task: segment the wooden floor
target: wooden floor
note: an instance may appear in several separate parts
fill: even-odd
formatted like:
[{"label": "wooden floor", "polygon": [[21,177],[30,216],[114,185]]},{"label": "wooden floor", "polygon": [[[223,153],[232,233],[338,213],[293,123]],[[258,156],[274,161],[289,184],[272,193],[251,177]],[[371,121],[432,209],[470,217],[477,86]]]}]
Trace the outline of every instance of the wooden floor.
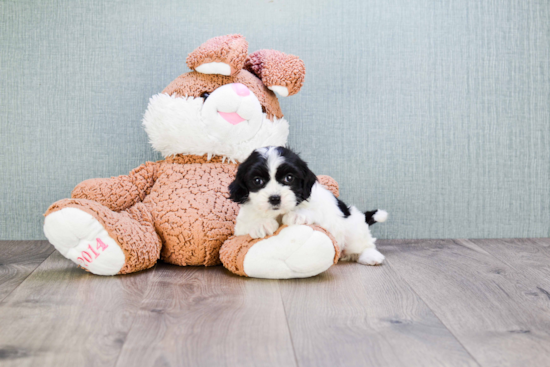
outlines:
[{"label": "wooden floor", "polygon": [[330,366],[550,366],[550,239],[523,239],[519,240],[407,240],[379,241],[379,248],[387,257],[387,264],[377,267],[340,263],[320,276],[302,280],[275,281],[239,278],[222,268],[178,267],[160,263],[150,270],[127,276],[103,277],[87,274],[58,253],[45,241],[0,241],[0,366]]}]

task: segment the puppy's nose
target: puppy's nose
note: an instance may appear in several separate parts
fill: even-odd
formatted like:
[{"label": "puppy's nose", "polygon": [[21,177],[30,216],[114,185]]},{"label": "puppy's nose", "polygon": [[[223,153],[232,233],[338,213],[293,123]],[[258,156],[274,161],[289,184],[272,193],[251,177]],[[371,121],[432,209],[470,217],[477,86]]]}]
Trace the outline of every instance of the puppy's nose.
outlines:
[{"label": "puppy's nose", "polygon": [[268,200],[271,205],[279,205],[281,202],[281,197],[278,195],[271,195]]},{"label": "puppy's nose", "polygon": [[233,83],[232,86],[233,89],[239,96],[244,97],[248,96],[250,93],[249,89],[244,85],[240,83]]}]

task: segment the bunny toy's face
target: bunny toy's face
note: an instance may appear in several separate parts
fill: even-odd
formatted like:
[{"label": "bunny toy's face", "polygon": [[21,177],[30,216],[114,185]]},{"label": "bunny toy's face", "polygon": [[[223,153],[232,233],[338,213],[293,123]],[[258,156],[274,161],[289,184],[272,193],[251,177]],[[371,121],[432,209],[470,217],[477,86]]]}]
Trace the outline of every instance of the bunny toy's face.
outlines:
[{"label": "bunny toy's face", "polygon": [[256,135],[263,122],[263,116],[262,107],[257,97],[244,84],[238,83],[232,83],[221,86],[208,95],[206,93],[202,96],[205,100],[202,109],[202,115],[205,125],[212,134],[219,139],[228,139],[235,142],[247,140]]},{"label": "bunny toy's face", "polygon": [[181,75],[175,80],[161,93],[152,97],[144,117],[143,123],[153,147],[165,156],[184,154],[221,156],[233,161],[242,161],[256,148],[271,145],[285,145],[288,134],[288,123],[283,117],[277,98],[273,91],[282,96],[292,95],[298,92],[302,85],[305,72],[302,62],[297,57],[270,50],[261,50],[247,56],[247,44],[243,37],[234,35],[215,38],[208,41],[188,56],[186,64],[195,71]]}]

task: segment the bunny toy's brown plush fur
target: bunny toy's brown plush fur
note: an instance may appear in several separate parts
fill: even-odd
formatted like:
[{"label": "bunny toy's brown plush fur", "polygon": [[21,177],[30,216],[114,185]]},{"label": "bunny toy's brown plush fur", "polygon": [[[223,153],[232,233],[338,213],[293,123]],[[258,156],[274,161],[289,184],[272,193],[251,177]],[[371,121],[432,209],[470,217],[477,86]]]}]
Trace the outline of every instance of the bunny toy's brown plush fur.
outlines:
[{"label": "bunny toy's brown plush fur", "polygon": [[[211,39],[188,55],[187,64],[193,71],[179,76],[159,94],[152,97],[144,117],[143,124],[153,147],[165,156],[163,161],[145,163],[125,176],[86,180],[75,187],[70,198],[61,200],[51,205],[45,215],[44,231],[47,237],[61,254],[94,274],[103,275],[127,274],[152,267],[159,259],[177,265],[223,265],[232,272],[244,276],[271,278],[289,278],[313,276],[325,270],[338,260],[339,250],[332,236],[323,229],[315,226],[284,226],[271,236],[254,240],[248,236],[232,236],[239,207],[229,200],[228,186],[234,178],[238,162],[242,161],[256,148],[271,145],[286,145],[289,124],[284,118],[274,91],[283,96],[295,95],[302,86],[305,74],[304,64],[298,57],[271,50],[261,50],[248,55],[248,44],[241,35],[229,35]],[[338,185],[329,177],[321,175],[318,180],[338,195]]]}]

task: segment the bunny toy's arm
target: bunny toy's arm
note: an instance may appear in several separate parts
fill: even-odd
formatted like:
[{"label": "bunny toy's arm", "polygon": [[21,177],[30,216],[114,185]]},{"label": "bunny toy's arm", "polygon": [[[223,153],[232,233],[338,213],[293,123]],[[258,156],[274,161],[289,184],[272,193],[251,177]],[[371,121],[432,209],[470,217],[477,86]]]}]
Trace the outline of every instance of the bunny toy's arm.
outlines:
[{"label": "bunny toy's arm", "polygon": [[148,195],[158,176],[159,164],[154,162],[148,162],[132,170],[128,175],[109,178],[103,178],[89,179],[78,184],[72,192],[72,198],[87,199],[97,202],[105,206],[114,211],[121,211],[131,207],[136,203],[141,201]]}]

